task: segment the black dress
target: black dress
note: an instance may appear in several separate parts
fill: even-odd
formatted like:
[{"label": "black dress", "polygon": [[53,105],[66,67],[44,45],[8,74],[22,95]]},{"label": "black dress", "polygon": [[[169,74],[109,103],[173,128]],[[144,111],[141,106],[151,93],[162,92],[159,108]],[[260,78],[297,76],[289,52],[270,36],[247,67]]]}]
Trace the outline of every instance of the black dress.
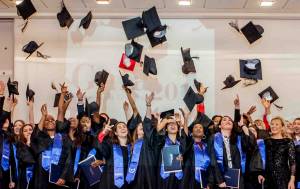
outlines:
[{"label": "black dress", "polygon": [[263,174],[265,176],[265,180],[267,188],[272,189],[287,189],[288,185],[291,175],[295,176],[296,170],[296,160],[295,149],[294,144],[292,140],[287,138],[283,139],[274,139],[270,138],[265,140],[266,154],[266,168]]},{"label": "black dress", "polygon": [[296,187],[297,185],[299,189],[300,187],[300,141],[296,141],[295,143],[296,147],[295,145],[296,157],[296,165],[299,165],[297,166],[296,167]]},{"label": "black dress", "polygon": [[[31,169],[31,173],[33,170],[33,166],[35,162],[31,148],[26,145],[26,144],[19,142],[17,144],[17,150],[18,168],[18,176],[17,189],[34,189],[33,186],[32,179],[32,175],[28,177],[29,182],[27,182],[27,169]],[[27,186],[28,184],[28,188]]]},{"label": "black dress", "polygon": [[100,183],[98,185],[98,189],[128,189],[128,185],[125,179],[126,178],[129,160],[129,146],[122,146],[116,145],[121,148],[121,151],[123,159],[123,170],[124,182],[123,186],[119,188],[115,186],[114,179],[114,150],[113,145],[110,139],[106,138],[105,138],[102,143],[96,142],[96,159],[100,160],[105,159],[106,163],[104,167],[103,168],[103,173],[101,177]]},{"label": "black dress", "polygon": [[149,118],[145,118],[143,124],[144,136],[143,143],[141,148],[139,160],[134,180],[129,184],[129,188],[132,189],[156,189],[156,176],[155,178],[156,165],[154,149],[155,143],[154,130],[156,129],[152,126],[152,122]]},{"label": "black dress", "polygon": [[[48,181],[49,179],[49,172],[44,170],[42,166],[42,152],[46,150],[49,146],[53,144],[53,139],[50,138],[48,134],[47,135],[44,131],[40,131],[38,127],[35,127],[35,128],[31,136],[31,147],[33,151],[35,159],[34,169],[33,174],[33,181],[34,189],[59,188],[64,188],[66,187],[62,187],[51,184],[50,185]],[[69,183],[73,181],[73,176],[71,172],[71,166],[70,146],[67,144],[70,144],[66,141],[66,137],[63,137],[63,142],[61,154],[58,164],[63,169],[60,178],[64,179],[67,183]]]}]

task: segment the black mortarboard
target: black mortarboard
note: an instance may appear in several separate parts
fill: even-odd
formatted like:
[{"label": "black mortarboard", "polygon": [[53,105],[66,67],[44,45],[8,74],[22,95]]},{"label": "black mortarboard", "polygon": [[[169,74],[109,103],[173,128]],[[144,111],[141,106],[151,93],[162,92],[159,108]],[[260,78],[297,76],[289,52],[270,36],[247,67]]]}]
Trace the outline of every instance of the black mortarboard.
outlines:
[{"label": "black mortarboard", "polygon": [[125,44],[125,55],[129,58],[136,61],[136,62],[140,62],[141,57],[143,49],[143,45],[142,45],[138,43],[133,40],[132,39],[131,43],[129,43]]},{"label": "black mortarboard", "polygon": [[57,107],[58,107],[60,97],[61,93],[57,93],[55,94],[54,105],[52,106]]},{"label": "black mortarboard", "polygon": [[29,84],[27,85],[26,94],[26,99],[29,101],[34,101],[34,97],[35,93],[32,89],[29,88]]},{"label": "black mortarboard", "polygon": [[86,98],[85,109],[85,114],[89,117],[94,114],[94,113],[99,112],[99,105],[95,102],[93,102],[89,104],[88,100]]},{"label": "black mortarboard", "polygon": [[137,116],[132,115],[132,117],[128,120],[127,125],[128,128],[131,132],[135,130],[138,124],[142,123],[142,119],[140,115],[140,114],[135,115]]},{"label": "black mortarboard", "polygon": [[26,58],[27,59],[40,47],[45,43],[41,43],[39,46],[35,41],[30,41],[30,42],[23,46],[22,51],[29,54]]},{"label": "black mortarboard", "polygon": [[263,98],[269,101],[271,102],[269,103],[272,103],[278,99],[279,98],[278,96],[272,88],[272,87],[269,86],[269,87],[264,90],[263,91],[259,93],[260,98],[262,98],[263,100]]},{"label": "black mortarboard", "polygon": [[165,35],[166,33],[167,26],[165,25],[166,26],[161,26],[156,30],[147,32],[147,36],[149,40],[152,47],[154,47],[158,45],[163,43],[163,42],[167,41],[167,39]]},{"label": "black mortarboard", "polygon": [[36,10],[34,6],[31,1],[32,0],[23,0],[20,4],[16,5],[17,10],[19,15],[25,20],[29,18],[30,16],[36,12]]},{"label": "black mortarboard", "polygon": [[144,60],[143,71],[148,77],[149,73],[150,73],[154,75],[157,75],[157,69],[156,65],[155,60],[154,58],[151,58],[146,55],[145,54]]},{"label": "black mortarboard", "polygon": [[61,27],[65,27],[67,26],[69,28],[73,22],[74,21],[68,10],[66,8],[63,2],[62,4],[62,8],[60,12],[58,13],[57,14],[57,18]]},{"label": "black mortarboard", "polygon": [[206,134],[206,131],[208,131],[208,128],[209,126],[214,124],[214,122],[205,114],[201,112],[198,112],[197,115],[196,119],[193,121],[189,127],[189,131],[192,132],[192,130],[194,126],[194,125],[199,124],[201,124],[203,127]]},{"label": "black mortarboard", "polygon": [[172,110],[166,110],[168,111],[161,112],[160,117],[162,119],[166,118],[170,116],[174,116],[174,109],[170,109]]},{"label": "black mortarboard", "polygon": [[242,80],[237,80],[236,82],[235,78],[231,75],[230,75],[228,76],[227,76],[225,81],[223,82],[225,86],[226,87],[221,88],[223,89],[221,90],[234,87],[235,85],[241,81]]},{"label": "black mortarboard", "polygon": [[92,17],[92,13],[90,10],[87,15],[83,18],[82,17],[79,27],[79,29],[82,25],[84,29],[88,29],[89,26],[91,22],[93,15]]},{"label": "black mortarboard", "polygon": [[160,18],[159,17],[155,6],[145,11],[143,11],[142,16],[144,26],[147,28],[147,32],[151,32],[155,30],[161,26]]},{"label": "black mortarboard", "polygon": [[261,35],[264,31],[263,27],[259,25],[255,25],[250,21],[249,23],[244,26],[241,30],[241,31],[246,38],[250,44],[251,44],[263,36]]},{"label": "black mortarboard", "polygon": [[102,71],[98,71],[95,75],[94,81],[99,87],[102,82],[105,86],[108,77],[109,75],[110,74],[103,69]]},{"label": "black mortarboard", "polygon": [[134,86],[134,83],[129,79],[129,75],[128,74],[122,75],[120,71],[121,79],[122,77],[123,86],[125,87]]},{"label": "black mortarboard", "polygon": [[117,119],[111,118],[110,120],[110,124],[111,126],[115,126],[119,121]]},{"label": "black mortarboard", "polygon": [[18,88],[18,82],[16,81],[11,82],[11,81],[10,77],[7,83],[7,86],[9,94],[10,97],[12,95],[10,94],[15,95],[19,95]]},{"label": "black mortarboard", "polygon": [[258,59],[251,59],[241,60],[241,59],[239,60],[240,66],[240,77],[243,78],[255,80],[262,80],[262,74],[261,61]]},{"label": "black mortarboard", "polygon": [[190,86],[189,88],[183,99],[183,100],[187,106],[190,112],[191,111],[192,111],[196,103],[197,104],[201,104],[199,103],[203,102],[203,97],[200,95],[194,92],[192,88]]},{"label": "black mortarboard", "polygon": [[136,17],[122,22],[123,27],[126,35],[127,39],[130,40],[143,35],[145,34],[143,22],[141,17]]},{"label": "black mortarboard", "polygon": [[182,67],[182,71],[184,74],[188,74],[192,72],[192,73],[196,73],[196,71],[194,63],[193,58],[200,58],[198,57],[191,57],[190,52],[190,48],[184,49],[181,47],[181,52],[183,60],[184,63]]}]

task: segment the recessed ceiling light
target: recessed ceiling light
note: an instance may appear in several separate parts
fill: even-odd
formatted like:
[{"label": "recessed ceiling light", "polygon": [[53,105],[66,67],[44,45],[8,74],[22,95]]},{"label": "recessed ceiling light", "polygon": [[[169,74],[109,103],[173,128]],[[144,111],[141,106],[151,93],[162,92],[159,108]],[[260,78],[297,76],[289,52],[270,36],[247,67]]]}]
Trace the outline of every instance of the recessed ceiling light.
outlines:
[{"label": "recessed ceiling light", "polygon": [[191,0],[179,0],[178,4],[181,6],[190,6],[192,4]]},{"label": "recessed ceiling light", "polygon": [[96,0],[96,3],[102,5],[106,5],[110,4],[110,0]]},{"label": "recessed ceiling light", "polygon": [[274,1],[270,1],[270,0],[269,1],[265,0],[262,0],[260,4],[260,6],[265,7],[269,7],[274,5],[272,4],[276,3]]},{"label": "recessed ceiling light", "polygon": [[20,5],[18,4],[22,3],[23,0],[16,0],[15,3],[16,5]]}]

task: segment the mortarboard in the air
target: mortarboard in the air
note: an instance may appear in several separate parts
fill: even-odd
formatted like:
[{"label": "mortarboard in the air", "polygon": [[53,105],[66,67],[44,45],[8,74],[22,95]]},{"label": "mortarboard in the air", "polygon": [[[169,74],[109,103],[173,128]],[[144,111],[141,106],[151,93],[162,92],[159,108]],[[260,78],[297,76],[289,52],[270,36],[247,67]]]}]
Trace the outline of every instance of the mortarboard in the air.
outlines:
[{"label": "mortarboard in the air", "polygon": [[17,10],[18,14],[18,15],[22,16],[23,19],[26,20],[32,15],[36,12],[36,10],[32,2],[30,1],[32,0],[23,0],[20,4],[16,5]]},{"label": "mortarboard in the air", "polygon": [[35,93],[32,89],[29,88],[29,84],[27,85],[26,94],[26,99],[29,101],[34,101],[34,97]]},{"label": "mortarboard in the air", "polygon": [[145,30],[142,19],[141,17],[136,17],[122,22],[123,28],[125,32],[127,39],[130,40],[143,35],[145,34]]},{"label": "mortarboard in the air", "polygon": [[59,101],[61,94],[62,93],[56,93],[55,96],[54,103],[53,107],[58,107]]},{"label": "mortarboard in the air", "polygon": [[120,61],[119,68],[125,69],[131,71],[133,71],[135,67],[136,63],[136,61],[129,58],[124,54],[126,53],[123,53]]},{"label": "mortarboard in the air", "polygon": [[145,11],[143,11],[142,16],[143,23],[146,28],[147,28],[147,32],[151,32],[154,31],[161,26],[160,18],[159,17],[155,6]]},{"label": "mortarboard in the air", "polygon": [[279,97],[270,85],[269,87],[268,87],[264,90],[257,95],[259,95],[261,99],[265,99],[266,100],[271,102],[269,103],[273,103],[278,109],[282,109],[283,107],[276,104],[274,102],[279,99]]},{"label": "mortarboard in the air", "polygon": [[199,59],[199,57],[191,57],[190,52],[190,48],[184,49],[181,46],[181,52],[183,60],[184,63],[182,67],[182,71],[184,74],[195,73],[196,73],[196,71],[194,63],[193,58],[195,58]]},{"label": "mortarboard in the air", "polygon": [[95,113],[99,112],[99,105],[95,102],[89,103],[87,99],[86,98],[85,107],[85,114],[89,117]]},{"label": "mortarboard in the air", "polygon": [[95,75],[94,81],[99,87],[102,82],[105,86],[108,77],[109,75],[110,74],[103,69],[102,71],[98,71]]},{"label": "mortarboard in the air", "polygon": [[191,112],[196,104],[201,104],[199,103],[203,102],[203,97],[197,93],[196,94],[190,86],[189,88],[183,99],[184,102],[188,108],[190,112]]},{"label": "mortarboard in the air", "polygon": [[167,27],[165,24],[164,26],[160,26],[157,30],[152,31],[148,31],[147,34],[147,36],[149,40],[152,47],[154,47],[167,41],[167,39],[165,35],[166,35]]},{"label": "mortarboard in the air", "polygon": [[18,88],[18,82],[16,81],[12,81],[12,83],[10,77],[7,83],[7,86],[9,94],[9,96],[14,95],[19,95]]},{"label": "mortarboard in the air", "polygon": [[258,59],[251,59],[241,60],[241,59],[239,60],[240,66],[240,77],[243,78],[255,80],[262,80],[262,72],[261,61]]},{"label": "mortarboard in the air", "polygon": [[157,69],[156,65],[155,60],[154,58],[151,58],[146,55],[145,54],[144,60],[143,67],[144,65],[143,69],[143,73],[145,73],[148,77],[149,73],[150,73],[154,75],[157,75]]},{"label": "mortarboard in the air", "polygon": [[34,41],[30,41],[30,42],[23,46],[22,51],[29,54],[26,58],[27,59],[36,51],[38,51],[36,50],[44,44],[44,43],[39,44],[39,45]]},{"label": "mortarboard in the air", "polygon": [[242,28],[241,27],[241,31],[251,45],[253,43],[256,41],[261,38],[264,31],[263,27],[259,25],[254,25],[251,21],[247,24]]},{"label": "mortarboard in the air", "polygon": [[172,116],[174,116],[174,109],[171,109],[163,112],[161,112],[160,117],[162,119]]},{"label": "mortarboard in the air", "polygon": [[242,80],[235,80],[235,78],[231,75],[230,75],[226,77],[225,81],[223,81],[223,82],[225,86],[225,88],[224,86],[221,90],[234,87],[235,85],[241,81]]},{"label": "mortarboard in the air", "polygon": [[93,15],[92,17],[92,13],[90,10],[87,15],[83,18],[82,17],[79,27],[80,29],[81,25],[84,29],[88,29],[89,28]]},{"label": "mortarboard in the air", "polygon": [[138,43],[133,40],[132,39],[131,43],[129,43],[125,44],[125,55],[129,58],[135,60],[136,62],[140,62],[141,57],[143,49],[143,45],[142,45]]},{"label": "mortarboard in the air", "polygon": [[128,74],[122,75],[121,72],[119,72],[121,76],[124,88],[125,87],[134,86],[134,83],[129,79],[129,75]]},{"label": "mortarboard in the air", "polygon": [[62,8],[60,12],[58,13],[57,14],[57,18],[59,22],[60,26],[61,27],[65,27],[67,26],[69,28],[73,22],[74,20],[65,6],[63,2],[62,4]]}]

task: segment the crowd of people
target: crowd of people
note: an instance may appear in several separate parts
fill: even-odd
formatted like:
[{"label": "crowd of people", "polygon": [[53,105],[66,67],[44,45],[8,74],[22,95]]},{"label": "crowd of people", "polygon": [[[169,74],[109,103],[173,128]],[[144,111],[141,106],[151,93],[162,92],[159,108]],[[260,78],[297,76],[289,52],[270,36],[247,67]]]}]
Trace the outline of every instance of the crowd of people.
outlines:
[{"label": "crowd of people", "polygon": [[[241,113],[239,96],[233,100],[234,117],[223,115],[215,115],[210,120],[203,111],[198,111],[196,118],[191,118],[190,113],[181,109],[177,112],[168,111],[160,114],[151,110],[152,103],[155,99],[155,93],[145,95],[145,104],[138,104],[146,107],[145,117],[142,118],[130,90],[124,86],[124,92],[129,100],[122,105],[127,120],[118,120],[110,117],[104,112],[100,113],[101,99],[105,87],[102,83],[97,90],[97,100],[91,104],[85,103],[84,92],[79,89],[74,98],[65,98],[68,94],[68,89],[65,84],[61,85],[57,115],[49,115],[46,103],[40,107],[41,117],[35,124],[33,98],[27,101],[29,121],[19,120],[13,120],[13,112],[17,102],[17,98],[12,96],[4,96],[5,86],[1,81],[0,90],[0,189],[25,189],[68,188],[123,189],[173,189],[228,188],[226,181],[226,172],[230,169],[240,170],[239,189],[254,189],[262,188],[275,189],[291,189],[300,188],[300,117],[293,120],[286,120],[281,117],[271,117],[271,103],[265,99],[260,100],[266,112],[261,118],[254,120],[251,115],[257,110],[254,105],[245,113]],[[181,162],[181,170],[176,172],[165,172],[161,153],[164,148],[178,144],[181,154],[175,158]],[[95,157],[95,161],[91,163],[91,167],[101,167],[102,171],[100,181],[90,186],[78,163],[91,155]],[[64,117],[71,101],[77,97],[78,114],[73,117]],[[49,183],[49,177],[51,164],[57,165],[60,169],[57,183]],[[196,93],[204,100],[206,88],[202,85]],[[198,106],[204,106],[202,101]],[[204,180],[208,186],[203,186]]]}]

